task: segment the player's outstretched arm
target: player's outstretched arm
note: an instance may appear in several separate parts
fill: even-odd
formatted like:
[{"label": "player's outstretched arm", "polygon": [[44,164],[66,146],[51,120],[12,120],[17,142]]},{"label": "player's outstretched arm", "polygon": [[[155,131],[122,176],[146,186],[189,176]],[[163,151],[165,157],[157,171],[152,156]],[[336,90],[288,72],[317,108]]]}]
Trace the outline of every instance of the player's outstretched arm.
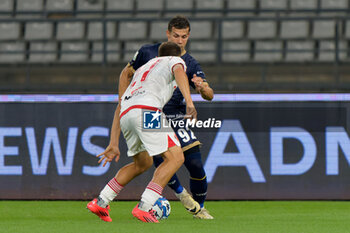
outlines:
[{"label": "player's outstretched arm", "polygon": [[119,84],[118,91],[119,97],[120,99],[129,85],[132,79],[134,72],[134,71],[133,67],[128,64],[127,64],[122,71],[119,77]]},{"label": "player's outstretched arm", "polygon": [[118,89],[119,98],[118,105],[115,111],[115,112],[111,129],[110,143],[109,144],[105,151],[98,155],[96,156],[100,158],[101,159],[97,162],[100,163],[104,160],[103,166],[104,166],[109,162],[111,162],[115,157],[115,161],[118,162],[120,155],[119,146],[120,130],[121,132],[120,125],[120,117],[119,119],[120,111],[120,104],[121,98],[131,81],[134,72],[132,67],[128,65],[123,69],[119,77],[119,91]]},{"label": "player's outstretched arm", "polygon": [[189,85],[187,76],[181,64],[178,64],[173,67],[174,76],[178,86],[185,100],[186,104],[186,115],[189,115],[191,119],[197,119],[197,113],[192,100],[190,93]]},{"label": "player's outstretched arm", "polygon": [[202,78],[197,76],[194,74],[192,79],[190,80],[195,84],[196,90],[199,94],[200,93],[203,99],[210,101],[212,100],[214,96],[214,92],[212,88],[211,88],[207,82],[204,82]]},{"label": "player's outstretched arm", "polygon": [[118,102],[118,105],[115,111],[115,112],[111,129],[110,143],[109,144],[105,151],[96,156],[100,158],[101,159],[97,162],[100,163],[104,160],[103,166],[105,166],[107,162],[111,162],[115,157],[115,161],[118,162],[120,155],[119,147],[120,129],[120,117],[119,119],[120,111],[120,105]]}]

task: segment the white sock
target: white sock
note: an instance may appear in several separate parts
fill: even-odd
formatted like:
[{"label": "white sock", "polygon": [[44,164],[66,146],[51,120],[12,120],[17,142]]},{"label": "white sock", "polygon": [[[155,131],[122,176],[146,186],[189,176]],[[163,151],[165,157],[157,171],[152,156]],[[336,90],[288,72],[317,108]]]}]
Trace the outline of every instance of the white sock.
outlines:
[{"label": "white sock", "polygon": [[143,210],[148,212],[153,206],[154,204],[158,199],[161,195],[163,190],[163,187],[151,181],[146,188],[142,195],[141,200],[139,207],[139,209]]},{"label": "white sock", "polygon": [[101,192],[99,196],[103,201],[103,203],[102,204],[100,200],[97,204],[104,208],[112,201],[114,200],[114,199],[120,192],[124,187],[117,182],[115,178],[112,179],[111,179]]}]

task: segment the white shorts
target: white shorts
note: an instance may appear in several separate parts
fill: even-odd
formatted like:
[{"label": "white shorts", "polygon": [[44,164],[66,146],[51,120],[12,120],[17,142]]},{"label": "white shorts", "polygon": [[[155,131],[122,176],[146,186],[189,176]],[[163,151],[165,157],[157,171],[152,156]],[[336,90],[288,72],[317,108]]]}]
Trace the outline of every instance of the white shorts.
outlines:
[{"label": "white shorts", "polygon": [[[148,131],[143,128],[143,120],[142,109],[138,108],[133,108],[126,113],[121,116],[120,123],[122,132],[127,144],[128,148],[128,156],[131,157],[143,151],[147,151],[150,156],[158,155],[166,151],[171,147],[176,145],[180,147],[180,143],[171,127],[170,127],[165,130],[158,130]],[[162,112],[162,117],[165,117],[163,113]]]}]

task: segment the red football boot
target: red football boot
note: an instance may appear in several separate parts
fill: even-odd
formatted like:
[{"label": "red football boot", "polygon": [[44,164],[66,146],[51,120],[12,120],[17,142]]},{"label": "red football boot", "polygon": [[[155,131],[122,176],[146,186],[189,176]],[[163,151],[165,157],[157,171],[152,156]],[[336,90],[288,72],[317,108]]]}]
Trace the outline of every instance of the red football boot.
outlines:
[{"label": "red football boot", "polygon": [[141,221],[146,222],[150,222],[159,223],[159,222],[155,216],[154,214],[154,210],[151,209],[149,212],[143,211],[138,208],[138,204],[139,205],[138,203],[132,211],[132,215],[137,218]]},{"label": "red football boot", "polygon": [[112,220],[109,214],[108,210],[110,209],[109,205],[105,208],[101,207],[98,205],[97,204],[97,200],[96,198],[87,204],[87,209],[88,209],[93,213],[97,215],[101,220],[108,222],[112,222]]}]

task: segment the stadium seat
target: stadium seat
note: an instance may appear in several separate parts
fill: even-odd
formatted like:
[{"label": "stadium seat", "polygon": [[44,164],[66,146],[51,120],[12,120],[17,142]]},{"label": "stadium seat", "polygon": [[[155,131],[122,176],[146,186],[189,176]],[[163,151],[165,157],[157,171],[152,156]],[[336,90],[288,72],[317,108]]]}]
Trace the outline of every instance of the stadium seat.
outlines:
[{"label": "stadium seat", "polygon": [[20,27],[21,29],[20,23],[15,22],[12,22],[8,23],[0,23],[0,40],[15,40],[19,39],[20,35]]},{"label": "stadium seat", "polygon": [[335,37],[335,21],[333,20],[328,20],[330,21],[324,20],[315,20],[313,23],[313,28],[312,37],[316,39],[320,39],[333,38]]},{"label": "stadium seat", "polygon": [[125,50],[123,56],[123,61],[128,62],[130,62],[132,58],[133,58],[135,54],[142,46],[146,44],[150,44],[150,42],[143,41],[139,41],[137,42],[125,42]]},{"label": "stadium seat", "polygon": [[191,55],[196,58],[199,62],[215,62],[216,60],[216,43],[213,41],[191,41],[189,46],[190,48],[189,50]]},{"label": "stadium seat", "polygon": [[0,1],[0,7],[1,11],[8,11],[9,13],[10,14],[11,14],[14,8],[14,0],[4,0]]},{"label": "stadium seat", "polygon": [[211,38],[212,34],[212,25],[211,21],[207,21],[203,20],[201,21],[192,21],[191,24],[191,38],[194,39],[207,39]]},{"label": "stadium seat", "polygon": [[150,33],[150,39],[157,40],[165,41],[167,39],[166,34],[167,29],[168,25],[168,21],[153,21],[155,22],[151,22]]},{"label": "stadium seat", "polygon": [[312,61],[314,58],[314,42],[312,41],[287,41],[286,61],[291,62],[297,62]]},{"label": "stadium seat", "polygon": [[[243,0],[245,1],[239,0],[227,0],[227,9],[230,10],[239,10],[235,12],[228,12],[227,16],[241,15],[245,15],[249,16],[254,14],[254,11],[256,11],[256,0]],[[242,12],[240,11],[244,10],[247,12]]]},{"label": "stadium seat", "polygon": [[77,10],[87,11],[91,10],[102,11],[104,6],[104,1],[102,0],[77,0]]},{"label": "stadium seat", "polygon": [[146,37],[147,30],[147,26],[146,22],[140,21],[134,21],[126,22],[124,21],[119,23],[119,39],[125,40],[132,39],[145,39]]},{"label": "stadium seat", "polygon": [[309,25],[308,21],[302,20],[287,20],[281,22],[281,28],[280,37],[284,39],[292,39],[303,38],[307,38],[307,37],[309,33]]},{"label": "stadium seat", "polygon": [[42,11],[43,9],[44,3],[43,5],[43,0],[17,0],[17,6],[16,10],[19,11]]},{"label": "stadium seat", "polygon": [[[320,9],[325,10],[348,10],[348,0],[321,0],[320,3]],[[340,16],[347,15],[347,12],[334,12],[322,12],[321,10],[320,15],[323,16]]]},{"label": "stadium seat", "polygon": [[276,35],[276,21],[266,20],[264,21],[252,21],[248,22],[248,38],[253,39],[263,39],[274,38]]},{"label": "stadium seat", "polygon": [[224,5],[224,1],[222,0],[195,0],[196,5],[195,3],[196,8],[194,8],[198,11],[205,10],[217,10],[222,12],[196,12],[195,15],[197,17],[218,17],[223,16]]},{"label": "stadium seat", "polygon": [[12,63],[23,62],[25,58],[25,44],[22,42],[8,42],[4,43],[0,43],[0,63]]},{"label": "stadium seat", "polygon": [[[318,60],[323,61],[335,61],[335,41],[320,41],[319,46],[320,51],[319,52]],[[346,41],[340,41],[339,44],[339,49],[342,50],[346,50],[347,48]],[[339,58],[340,60],[344,60],[346,57],[347,52],[345,51],[339,51]],[[332,50],[330,51],[321,51],[323,50]]]},{"label": "stadium seat", "polygon": [[60,40],[71,40],[82,39],[84,36],[84,23],[82,22],[59,22],[57,25],[57,39]]},{"label": "stadium seat", "polygon": [[241,21],[222,21],[222,38],[225,39],[234,39],[243,37],[244,33],[244,23]]},{"label": "stadium seat", "polygon": [[[120,57],[120,43],[116,42],[108,42],[107,45],[107,53],[108,51],[107,57],[107,61],[110,62],[114,62],[119,61]],[[103,46],[102,42],[95,42],[93,43],[92,52],[92,56],[91,60],[94,62],[103,62]]]},{"label": "stadium seat", "polygon": [[254,59],[255,61],[264,62],[268,62],[281,61],[283,52],[282,50],[283,46],[281,41],[256,41],[255,46],[255,52]]},{"label": "stadium seat", "polygon": [[[235,62],[248,61],[250,58],[250,43],[247,41],[228,41],[223,43],[222,48],[223,53],[222,54],[222,61],[227,62]],[[227,51],[229,50],[237,50],[235,51]]]},{"label": "stadium seat", "polygon": [[[104,0],[77,0],[77,16],[81,18],[91,18],[102,17],[103,15],[102,11],[104,10]],[[79,11],[101,11],[101,13],[79,13]]]},{"label": "stadium seat", "polygon": [[291,10],[316,10],[317,8],[317,1],[319,0],[291,0],[290,2],[290,6]]},{"label": "stadium seat", "polygon": [[[165,10],[170,10],[175,11],[177,12],[171,12],[165,13],[164,17],[173,17],[177,14],[180,14],[188,17],[192,15],[192,11],[194,8],[194,1],[192,0],[175,0],[177,1],[171,0],[166,0],[165,3]],[[181,10],[186,10],[182,12]]]},{"label": "stadium seat", "polygon": [[346,20],[348,21],[345,21],[345,36],[348,40],[350,37],[350,20]]},{"label": "stadium seat", "polygon": [[321,9],[347,9],[348,7],[348,0],[321,0],[320,5]]},{"label": "stadium seat", "polygon": [[88,43],[86,42],[62,42],[61,47],[61,52],[60,61],[63,62],[75,63],[76,62],[86,62],[88,59]]},{"label": "stadium seat", "polygon": [[260,0],[260,9],[264,9],[265,10],[269,9],[274,10],[286,10],[287,8],[287,0]]},{"label": "stadium seat", "polygon": [[[38,63],[44,63],[55,62],[57,58],[57,44],[54,42],[32,42],[31,44],[30,42],[30,47],[29,62]],[[35,51],[39,52],[39,53],[35,53]],[[40,52],[44,52],[42,53],[41,54]]]},{"label": "stadium seat", "polygon": [[[92,40],[102,40],[103,38],[103,23],[99,22],[89,22],[88,24],[87,39]],[[115,22],[107,22],[107,39],[111,39],[115,38],[116,34],[116,26]]]},{"label": "stadium seat", "polygon": [[134,6],[134,1],[132,0],[107,0],[106,5],[106,10],[113,11],[124,11],[128,13],[121,12],[116,14],[114,13],[107,13],[107,17],[131,17]]},{"label": "stadium seat", "polygon": [[[161,16],[160,12],[163,10],[163,0],[136,0],[136,17],[140,17],[145,18],[143,17],[157,18]],[[156,12],[151,12],[153,13],[147,12],[142,12],[138,13],[138,11],[158,11]]]},{"label": "stadium seat", "polygon": [[26,23],[25,28],[25,33],[24,38],[27,40],[44,40],[51,39],[53,34],[53,27],[52,23],[48,22],[29,22],[31,23]]},{"label": "stadium seat", "polygon": [[72,11],[73,9],[73,1],[75,0],[47,0],[46,5],[46,10],[51,11]]}]

